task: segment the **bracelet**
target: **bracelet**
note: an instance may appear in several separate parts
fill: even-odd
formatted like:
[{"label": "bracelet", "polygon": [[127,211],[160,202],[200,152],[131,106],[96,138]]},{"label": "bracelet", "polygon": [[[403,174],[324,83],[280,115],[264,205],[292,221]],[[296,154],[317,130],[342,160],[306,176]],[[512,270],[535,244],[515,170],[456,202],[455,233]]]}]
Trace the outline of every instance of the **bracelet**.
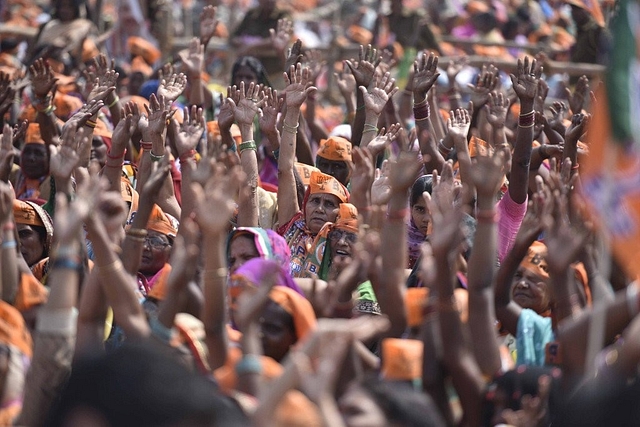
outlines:
[{"label": "bracelet", "polygon": [[420,121],[428,119],[430,116],[430,108],[428,104],[423,104],[425,105],[418,106],[414,106],[413,110],[414,114],[415,121]]},{"label": "bracelet", "polygon": [[476,213],[476,219],[478,222],[493,223],[497,223],[499,218],[499,212],[494,209],[491,209],[487,210],[478,210]]},{"label": "bracelet", "polygon": [[49,106],[41,110],[36,109],[38,113],[48,115],[46,116],[50,116],[54,110],[54,106],[51,104]]},{"label": "bracelet", "polygon": [[108,105],[109,110],[110,109],[112,108],[119,102],[120,98],[116,95],[112,103]]},{"label": "bracelet", "polygon": [[78,261],[80,260],[80,256],[78,254],[78,249],[73,247],[67,246],[59,246],[55,251],[53,257],[56,258],[70,258],[74,257],[78,259]]},{"label": "bracelet", "polygon": [[196,150],[192,149],[188,151],[179,156],[179,159],[181,163],[194,158],[196,153]]},{"label": "bracelet", "polygon": [[262,374],[262,364],[259,357],[251,354],[248,354],[243,356],[241,360],[237,363],[235,367],[235,371],[237,375],[252,374]]},{"label": "bracelet", "polygon": [[446,154],[449,154],[453,149],[453,147],[449,148],[444,145],[444,138],[441,138],[438,144],[438,148],[443,152]]},{"label": "bracelet", "polygon": [[215,277],[215,278],[222,279],[226,278],[228,274],[228,272],[227,268],[223,267],[220,268],[211,270],[206,270],[202,273],[205,275],[211,275]]},{"label": "bracelet", "polygon": [[9,222],[8,222],[2,226],[2,230],[5,231],[11,231],[15,229],[15,225],[12,220]]},{"label": "bracelet", "polygon": [[165,154],[159,155],[157,155],[150,151],[150,153],[149,154],[152,162],[158,162],[163,160],[165,156]]},{"label": "bracelet", "polygon": [[636,316],[640,310],[638,304],[638,291],[637,284],[634,280],[630,285],[627,286],[626,293],[626,299],[629,316],[632,318]]},{"label": "bracelet", "polygon": [[273,157],[277,160],[279,160],[279,155],[280,151],[279,148],[277,149],[273,151],[272,150]]},{"label": "bracelet", "polygon": [[0,248],[5,249],[5,248],[14,249],[17,247],[17,242],[14,240],[10,240],[8,241],[3,241],[1,245],[0,244]]},{"label": "bracelet", "polygon": [[152,317],[149,322],[149,325],[152,333],[158,338],[163,341],[167,343],[171,341],[173,336],[173,328],[168,328],[159,321],[156,317]]},{"label": "bracelet", "polygon": [[96,127],[97,123],[96,121],[88,120],[87,120],[85,124],[85,126],[86,126],[93,129]]},{"label": "bracelet", "polygon": [[148,235],[148,231],[146,229],[134,228],[130,228],[130,229],[126,231],[126,234],[130,236],[136,237],[140,237],[144,238]]},{"label": "bracelet", "polygon": [[110,264],[103,266],[97,266],[99,274],[99,276],[103,276],[108,274],[111,273],[116,272],[122,269],[123,265],[119,258],[115,260],[117,261],[115,261]]},{"label": "bracelet", "polygon": [[282,127],[283,125],[283,131],[285,131],[293,134],[297,134],[299,123],[296,124],[296,126],[291,126],[287,125],[283,120]]},{"label": "bracelet", "polygon": [[387,215],[387,219],[391,221],[393,221],[404,220],[408,215],[410,211],[410,209],[409,208],[405,208],[400,210],[394,211],[388,211]]},{"label": "bracelet", "polygon": [[365,123],[363,133],[369,132],[373,132],[377,133],[379,129],[374,125],[368,124]]},{"label": "bracelet", "polygon": [[416,103],[414,101],[414,109],[417,108],[422,107],[426,105],[428,105],[428,99],[426,96],[425,99],[423,101]]},{"label": "bracelet", "polygon": [[577,163],[573,166],[572,166],[571,170],[575,170],[579,169],[579,163]]},{"label": "bracelet", "polygon": [[249,140],[242,143],[238,146],[238,151],[241,155],[243,151],[248,150],[252,150],[257,152],[257,148],[256,144],[254,140]]},{"label": "bracelet", "polygon": [[114,164],[105,163],[105,167],[112,168],[122,168],[123,165],[124,167],[124,159],[120,164],[112,165]]},{"label": "bracelet", "polygon": [[107,158],[111,159],[120,160],[124,158],[125,154],[125,152],[118,156],[112,156],[110,150],[107,154]]},{"label": "bracelet", "polygon": [[140,142],[140,146],[142,150],[149,150],[149,152],[152,148],[153,143],[151,142]]},{"label": "bracelet", "polygon": [[530,128],[534,126],[535,124],[535,111],[531,111],[531,112],[519,115],[518,126],[522,128]]},{"label": "bracelet", "polygon": [[80,263],[73,260],[65,257],[66,258],[57,258],[53,261],[52,265],[52,269],[63,269],[74,270],[76,271],[81,269],[81,265]]}]

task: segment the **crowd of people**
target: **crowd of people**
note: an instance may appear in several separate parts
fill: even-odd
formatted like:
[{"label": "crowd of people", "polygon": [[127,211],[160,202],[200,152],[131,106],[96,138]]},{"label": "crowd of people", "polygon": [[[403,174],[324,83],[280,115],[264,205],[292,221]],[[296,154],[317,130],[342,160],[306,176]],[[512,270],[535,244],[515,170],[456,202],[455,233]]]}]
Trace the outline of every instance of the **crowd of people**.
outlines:
[{"label": "crowd of people", "polygon": [[[165,3],[120,2],[117,31],[99,32],[88,4],[80,0],[54,0],[51,10],[23,1],[8,1],[1,14],[6,25],[42,23],[34,40],[25,44],[15,32],[0,34],[0,228],[0,425],[128,426],[574,426],[631,425],[639,424],[640,296],[636,279],[611,257],[608,240],[591,215],[581,189],[580,164],[589,161],[589,123],[598,100],[592,91],[600,79],[548,71],[560,60],[595,64],[612,46],[601,8],[579,0],[525,2],[471,1],[463,6],[439,0],[409,12],[399,0],[391,0],[389,13],[373,14],[366,4],[346,17],[343,37],[360,44],[358,58],[343,58],[335,64],[294,36],[297,24],[271,0],[261,0],[233,29],[218,20],[234,14],[233,5],[204,6],[198,22],[199,36],[174,57],[159,48],[152,35],[159,25],[137,25],[167,12]],[[208,72],[210,39],[226,35],[238,55],[224,90],[213,90]],[[551,49],[534,57],[502,42],[547,43]],[[441,41],[443,33],[485,42],[466,50]],[[466,64],[464,54],[484,55],[487,63],[477,69]],[[513,62],[506,70],[494,66],[491,59]],[[343,97],[331,105],[333,89]]]}]

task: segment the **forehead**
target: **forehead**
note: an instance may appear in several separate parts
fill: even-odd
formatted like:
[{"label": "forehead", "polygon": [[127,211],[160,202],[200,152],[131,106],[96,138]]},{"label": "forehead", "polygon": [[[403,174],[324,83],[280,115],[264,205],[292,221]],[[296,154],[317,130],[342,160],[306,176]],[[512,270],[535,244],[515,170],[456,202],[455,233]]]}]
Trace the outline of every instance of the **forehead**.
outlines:
[{"label": "forehead", "polygon": [[542,277],[539,275],[526,268],[519,266],[517,272],[517,273],[531,281],[536,282],[542,282],[546,283],[546,278]]},{"label": "forehead", "polygon": [[22,153],[30,152],[47,154],[46,153],[46,148],[44,144],[34,143],[29,143],[25,144],[22,150]]},{"label": "forehead", "polygon": [[330,160],[318,155],[317,158],[317,164],[319,169],[323,169],[319,166],[321,165],[326,166],[338,166],[346,168],[348,167],[348,165],[346,161],[336,160]]},{"label": "forehead", "polygon": [[328,202],[332,202],[337,205],[340,203],[340,199],[336,196],[332,194],[322,193],[317,193],[315,194],[311,194],[309,200]]},{"label": "forehead", "polygon": [[244,252],[248,251],[257,253],[257,250],[255,246],[254,239],[253,235],[246,233],[241,233],[234,237],[230,245],[230,252]]},{"label": "forehead", "polygon": [[168,240],[168,237],[165,235],[156,231],[152,230],[148,230],[148,236],[151,237],[160,237],[164,239],[164,240]]}]

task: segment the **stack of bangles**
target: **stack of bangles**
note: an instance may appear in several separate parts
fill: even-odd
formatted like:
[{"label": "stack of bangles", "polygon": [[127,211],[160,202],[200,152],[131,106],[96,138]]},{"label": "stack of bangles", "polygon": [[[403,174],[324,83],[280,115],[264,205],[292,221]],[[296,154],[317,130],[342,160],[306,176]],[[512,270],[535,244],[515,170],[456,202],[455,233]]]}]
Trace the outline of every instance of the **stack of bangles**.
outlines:
[{"label": "stack of bangles", "polygon": [[79,271],[82,267],[81,258],[78,253],[77,249],[68,247],[59,247],[55,252],[51,268],[54,269],[63,269]]},{"label": "stack of bangles", "polygon": [[286,122],[285,123],[283,119],[282,125],[283,127],[283,132],[287,132],[293,134],[297,134],[299,123],[298,123],[294,126],[287,125]]},{"label": "stack of bangles", "polygon": [[378,128],[374,125],[368,124],[365,123],[363,133],[372,132],[376,133],[378,132]]},{"label": "stack of bangles", "polygon": [[134,241],[142,243],[144,242],[148,234],[147,229],[142,229],[132,228],[126,231],[126,233],[127,237]]},{"label": "stack of bangles", "polygon": [[392,211],[388,211],[387,215],[387,219],[390,221],[395,221],[400,222],[405,220],[408,216],[410,211],[408,207],[404,209]]},{"label": "stack of bangles", "polygon": [[44,99],[36,98],[32,104],[36,111],[39,113],[47,115],[51,115],[54,110],[54,108],[51,95],[47,95]]},{"label": "stack of bangles", "polygon": [[123,269],[123,265],[119,258],[115,260],[115,261],[111,263],[104,266],[97,266],[98,270],[98,277],[105,276]]},{"label": "stack of bangles", "polygon": [[426,97],[424,100],[418,103],[414,103],[414,107],[413,107],[415,122],[423,121],[429,119],[430,115],[430,108]]},{"label": "stack of bangles", "polygon": [[90,128],[93,129],[96,127],[97,123],[97,122],[92,120],[88,120],[85,122],[85,126]]},{"label": "stack of bangles", "polygon": [[192,149],[184,153],[179,156],[180,163],[183,163],[187,161],[192,159],[195,160],[196,150]]},{"label": "stack of bangles", "polygon": [[257,146],[254,140],[249,140],[241,143],[238,147],[238,153],[241,155],[244,151],[248,150],[252,150],[257,153]]},{"label": "stack of bangles", "polygon": [[519,115],[518,126],[521,128],[532,128],[535,124],[535,111],[531,111],[531,112]]},{"label": "stack of bangles", "polygon": [[118,156],[112,156],[110,150],[107,154],[107,160],[111,159],[114,160],[119,160],[118,164],[111,164],[107,161],[108,162],[104,165],[107,167],[117,168],[121,168],[124,164],[124,162],[125,152]]}]

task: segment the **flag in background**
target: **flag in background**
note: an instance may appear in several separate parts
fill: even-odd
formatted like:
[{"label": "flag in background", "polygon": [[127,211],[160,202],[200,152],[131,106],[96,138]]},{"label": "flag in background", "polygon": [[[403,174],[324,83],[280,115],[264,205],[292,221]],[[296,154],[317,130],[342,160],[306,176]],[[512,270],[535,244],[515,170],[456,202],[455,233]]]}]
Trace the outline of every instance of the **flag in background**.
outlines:
[{"label": "flag in background", "polygon": [[584,193],[601,225],[609,232],[614,254],[630,276],[640,278],[640,55],[640,5],[637,0],[620,0],[616,17],[610,22],[613,41],[604,84],[596,95],[597,101],[589,128],[588,137],[590,154],[581,167],[581,175]]}]

